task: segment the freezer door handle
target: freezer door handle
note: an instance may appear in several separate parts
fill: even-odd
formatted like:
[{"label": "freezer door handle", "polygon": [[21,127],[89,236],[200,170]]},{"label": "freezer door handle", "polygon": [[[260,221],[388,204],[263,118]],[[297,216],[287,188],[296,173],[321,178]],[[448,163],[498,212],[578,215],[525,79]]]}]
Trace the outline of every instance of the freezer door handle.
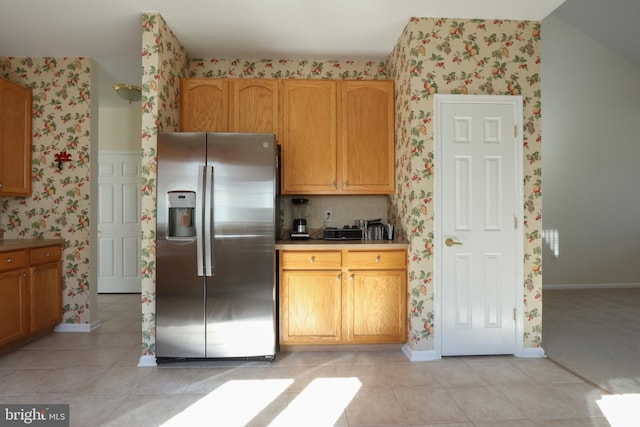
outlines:
[{"label": "freezer door handle", "polygon": [[197,272],[198,276],[204,276],[203,257],[203,240],[201,223],[202,221],[202,213],[204,210],[203,201],[203,197],[205,166],[199,166],[198,171],[198,177],[197,190],[196,205],[195,224],[196,231],[197,263]]},{"label": "freezer door handle", "polygon": [[213,276],[213,271],[212,261],[213,255],[212,237],[213,227],[213,181],[214,173],[213,166],[206,166],[205,171],[204,184],[205,188],[204,199],[204,248],[205,276]]}]

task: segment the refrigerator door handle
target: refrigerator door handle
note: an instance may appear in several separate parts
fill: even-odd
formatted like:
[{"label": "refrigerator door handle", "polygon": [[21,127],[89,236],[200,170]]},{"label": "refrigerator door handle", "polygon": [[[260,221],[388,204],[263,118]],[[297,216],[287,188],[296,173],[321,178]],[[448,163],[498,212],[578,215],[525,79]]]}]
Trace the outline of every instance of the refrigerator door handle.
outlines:
[{"label": "refrigerator door handle", "polygon": [[205,195],[204,200],[205,204],[204,209],[204,248],[205,276],[213,276],[213,267],[212,263],[213,255],[212,237],[213,227],[212,221],[213,215],[213,183],[214,173],[213,166],[205,166]]},{"label": "refrigerator door handle", "polygon": [[204,276],[203,257],[203,239],[201,223],[202,221],[202,212],[204,212],[203,200],[204,192],[204,184],[205,166],[198,166],[198,180],[197,187],[196,208],[195,220],[197,257],[197,272],[198,276]]}]

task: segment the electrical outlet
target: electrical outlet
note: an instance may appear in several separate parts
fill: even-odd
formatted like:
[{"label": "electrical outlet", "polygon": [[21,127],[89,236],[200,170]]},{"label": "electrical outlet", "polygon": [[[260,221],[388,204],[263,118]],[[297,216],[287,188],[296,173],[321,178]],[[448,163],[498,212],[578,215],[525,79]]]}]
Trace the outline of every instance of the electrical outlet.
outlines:
[{"label": "electrical outlet", "polygon": [[333,218],[332,211],[330,210],[325,210],[324,221],[325,223],[329,223],[332,222]]}]

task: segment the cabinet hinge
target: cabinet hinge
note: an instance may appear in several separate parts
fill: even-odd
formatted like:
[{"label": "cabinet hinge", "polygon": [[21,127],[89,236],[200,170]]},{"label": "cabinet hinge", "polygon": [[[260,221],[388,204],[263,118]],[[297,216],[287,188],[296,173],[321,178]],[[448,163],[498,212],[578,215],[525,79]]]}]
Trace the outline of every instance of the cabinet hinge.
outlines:
[{"label": "cabinet hinge", "polygon": [[513,320],[516,321],[517,321],[517,309],[515,308],[513,308]]},{"label": "cabinet hinge", "polygon": [[514,229],[518,229],[518,217],[516,216],[514,216]]},{"label": "cabinet hinge", "polygon": [[518,136],[517,131],[517,125],[514,125],[514,138],[516,138]]}]

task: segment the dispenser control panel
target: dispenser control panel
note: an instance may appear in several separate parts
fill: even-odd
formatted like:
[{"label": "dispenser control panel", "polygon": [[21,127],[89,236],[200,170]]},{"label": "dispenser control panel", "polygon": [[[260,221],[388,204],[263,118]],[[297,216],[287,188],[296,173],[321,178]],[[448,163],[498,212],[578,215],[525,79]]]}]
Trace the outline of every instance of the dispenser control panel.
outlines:
[{"label": "dispenser control panel", "polygon": [[196,205],[196,196],[195,192],[191,191],[173,191],[168,193],[168,202],[169,208],[194,208]]}]

